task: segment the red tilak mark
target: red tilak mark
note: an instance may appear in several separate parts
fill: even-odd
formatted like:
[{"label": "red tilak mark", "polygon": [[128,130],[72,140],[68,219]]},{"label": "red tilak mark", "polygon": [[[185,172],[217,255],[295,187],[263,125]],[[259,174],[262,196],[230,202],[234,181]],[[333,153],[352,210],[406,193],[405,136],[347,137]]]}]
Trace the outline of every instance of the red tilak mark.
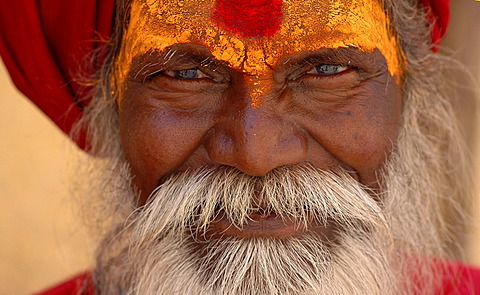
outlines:
[{"label": "red tilak mark", "polygon": [[282,20],[282,0],[217,0],[213,18],[219,25],[238,35],[246,37],[252,37],[273,36],[280,28]]}]

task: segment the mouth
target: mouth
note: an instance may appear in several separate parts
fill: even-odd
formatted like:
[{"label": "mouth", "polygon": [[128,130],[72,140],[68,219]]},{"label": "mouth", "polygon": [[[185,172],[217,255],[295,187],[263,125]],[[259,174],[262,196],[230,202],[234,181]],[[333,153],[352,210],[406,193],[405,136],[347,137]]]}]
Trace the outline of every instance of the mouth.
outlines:
[{"label": "mouth", "polygon": [[263,213],[258,211],[250,213],[246,222],[240,227],[232,223],[225,212],[220,211],[215,219],[210,223],[207,234],[213,238],[236,238],[241,239],[264,238],[286,239],[301,236],[308,231],[312,231],[327,238],[331,235],[332,229],[331,224],[324,225],[320,225],[312,221],[306,224],[302,223],[302,224],[297,223],[292,220],[281,217],[274,212]]}]

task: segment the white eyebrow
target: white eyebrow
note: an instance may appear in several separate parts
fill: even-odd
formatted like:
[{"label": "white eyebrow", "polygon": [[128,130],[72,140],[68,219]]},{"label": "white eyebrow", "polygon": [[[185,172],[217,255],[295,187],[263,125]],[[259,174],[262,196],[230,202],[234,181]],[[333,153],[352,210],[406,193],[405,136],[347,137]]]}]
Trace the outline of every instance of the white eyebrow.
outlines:
[{"label": "white eyebrow", "polygon": [[176,53],[177,51],[178,50],[169,48],[167,53],[165,54],[164,59],[166,61],[170,60]]}]

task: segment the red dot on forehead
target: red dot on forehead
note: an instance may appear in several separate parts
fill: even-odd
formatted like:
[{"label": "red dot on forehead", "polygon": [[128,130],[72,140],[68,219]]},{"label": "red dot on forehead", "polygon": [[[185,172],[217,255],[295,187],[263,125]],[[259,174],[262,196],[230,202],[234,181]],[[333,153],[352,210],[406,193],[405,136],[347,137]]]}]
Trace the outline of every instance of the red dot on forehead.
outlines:
[{"label": "red dot on forehead", "polygon": [[212,18],[221,26],[236,34],[246,37],[254,37],[273,36],[280,28],[282,20],[282,0],[216,0],[215,10]]}]

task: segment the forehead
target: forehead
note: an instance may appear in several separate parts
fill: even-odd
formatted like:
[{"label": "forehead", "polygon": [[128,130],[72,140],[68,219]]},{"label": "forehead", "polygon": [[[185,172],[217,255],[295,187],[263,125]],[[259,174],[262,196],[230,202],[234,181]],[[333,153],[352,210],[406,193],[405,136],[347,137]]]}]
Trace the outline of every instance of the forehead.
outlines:
[{"label": "forehead", "polygon": [[[364,0],[360,1],[348,0],[235,0],[183,0],[178,1],[164,0],[134,0],[131,9],[131,21],[127,34],[127,39],[132,39],[131,50],[136,53],[143,53],[153,48],[161,50],[174,44],[192,42],[205,45],[211,49],[214,56],[222,60],[227,60],[236,66],[244,61],[246,49],[253,51],[263,50],[267,63],[277,52],[292,53],[321,48],[355,47],[365,51],[371,51],[378,48],[386,58],[393,72],[398,66],[394,65],[392,57],[396,54],[396,50],[391,46],[395,39],[390,32],[388,19],[378,0]],[[243,54],[233,54],[243,50]],[[245,65],[249,68],[255,65]]]},{"label": "forehead", "polygon": [[397,43],[394,35],[391,31],[388,17],[378,0],[227,0],[133,0],[131,8],[130,22],[124,37],[119,61],[123,72],[118,74],[125,77],[134,58],[143,54],[154,52],[163,53],[171,46],[179,44],[194,44],[206,47],[215,58],[226,63],[231,67],[255,77],[263,76],[284,57],[298,53],[326,48],[354,48],[364,52],[372,52],[377,48],[386,59],[388,70],[392,76],[399,76],[401,69]]}]

